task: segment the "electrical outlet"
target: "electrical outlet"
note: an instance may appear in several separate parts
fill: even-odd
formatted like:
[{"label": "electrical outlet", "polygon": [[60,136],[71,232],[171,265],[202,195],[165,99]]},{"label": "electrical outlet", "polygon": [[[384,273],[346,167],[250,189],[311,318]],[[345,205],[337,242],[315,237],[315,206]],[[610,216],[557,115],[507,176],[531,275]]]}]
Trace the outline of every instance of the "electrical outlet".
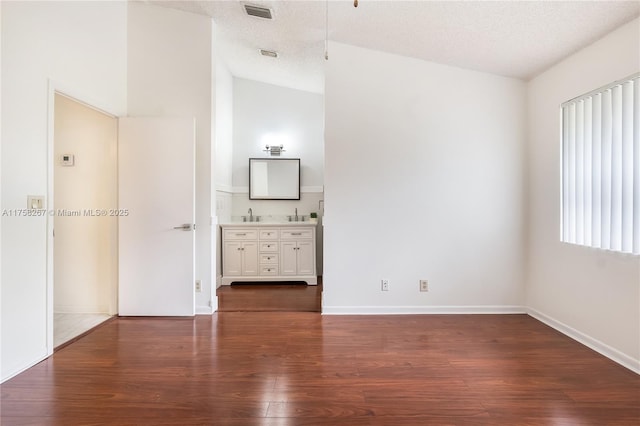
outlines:
[{"label": "electrical outlet", "polygon": [[196,280],[195,285],[195,291],[198,292],[202,292],[202,289],[201,280]]},{"label": "electrical outlet", "polygon": [[381,280],[381,291],[389,291],[389,281],[385,279]]},{"label": "electrical outlet", "polygon": [[420,291],[423,292],[428,292],[428,280],[420,280]]}]

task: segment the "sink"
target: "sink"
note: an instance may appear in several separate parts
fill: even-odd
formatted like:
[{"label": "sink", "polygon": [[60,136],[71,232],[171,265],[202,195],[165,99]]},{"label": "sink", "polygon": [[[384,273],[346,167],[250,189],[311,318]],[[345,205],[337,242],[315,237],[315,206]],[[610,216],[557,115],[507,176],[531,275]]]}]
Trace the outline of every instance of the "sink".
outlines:
[{"label": "sink", "polygon": [[[306,225],[313,224],[308,215],[300,215],[298,221],[295,221],[295,219],[292,215],[289,221],[289,215],[254,215],[254,221],[250,222],[248,216],[244,215],[242,216],[233,216],[229,222],[225,224],[232,225],[254,226],[267,225],[293,226],[298,225]],[[256,221],[257,217],[260,219]]]}]

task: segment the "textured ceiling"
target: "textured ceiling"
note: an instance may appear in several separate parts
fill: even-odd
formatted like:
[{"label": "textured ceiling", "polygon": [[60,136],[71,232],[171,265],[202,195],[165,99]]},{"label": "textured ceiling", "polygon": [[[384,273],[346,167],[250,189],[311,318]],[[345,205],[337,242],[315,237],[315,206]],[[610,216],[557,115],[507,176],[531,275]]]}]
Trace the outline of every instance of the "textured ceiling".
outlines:
[{"label": "textured ceiling", "polygon": [[[323,69],[325,37],[328,29],[329,40],[479,71],[528,80],[564,58],[640,15],[640,1],[410,1],[390,0],[384,1],[360,0],[356,9],[352,0],[311,1],[299,0],[277,1],[247,0],[246,3],[271,8],[275,16],[271,21],[245,15],[243,5],[246,1],[228,0],[224,1],[147,1],[163,6],[211,16],[216,24],[217,44],[221,55],[234,76],[321,93],[324,85]],[[260,56],[261,48],[278,51],[280,57],[276,59]]]}]

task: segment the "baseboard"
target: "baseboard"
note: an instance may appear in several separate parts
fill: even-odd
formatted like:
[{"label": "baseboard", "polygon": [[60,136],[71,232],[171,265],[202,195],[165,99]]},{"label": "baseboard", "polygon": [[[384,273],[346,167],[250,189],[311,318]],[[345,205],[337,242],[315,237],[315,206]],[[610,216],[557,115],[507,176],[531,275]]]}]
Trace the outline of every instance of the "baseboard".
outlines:
[{"label": "baseboard", "polygon": [[532,308],[527,308],[527,313],[534,318],[571,338],[632,371],[640,375],[640,361],[633,358],[602,342],[575,329],[547,315]]},{"label": "baseboard", "polygon": [[218,307],[218,296],[213,296],[211,301],[210,306],[206,306],[202,305],[196,306],[196,315],[210,315],[217,311]]},{"label": "baseboard", "polygon": [[524,306],[497,305],[463,306],[328,306],[323,303],[322,310],[322,315],[396,315],[419,314],[524,314],[528,312]]},{"label": "baseboard", "polygon": [[33,361],[14,368],[5,376],[0,379],[0,384],[1,384],[9,380],[25,371],[39,363],[47,358],[51,355],[46,355],[44,356],[38,357]]},{"label": "baseboard", "polygon": [[200,306],[196,306],[195,313],[197,315],[210,315],[214,312],[212,308],[212,307],[204,305],[198,305]]},{"label": "baseboard", "polygon": [[54,313],[74,313],[81,314],[90,313],[105,314],[109,314],[109,306],[91,305],[80,306],[78,305],[54,305]]}]

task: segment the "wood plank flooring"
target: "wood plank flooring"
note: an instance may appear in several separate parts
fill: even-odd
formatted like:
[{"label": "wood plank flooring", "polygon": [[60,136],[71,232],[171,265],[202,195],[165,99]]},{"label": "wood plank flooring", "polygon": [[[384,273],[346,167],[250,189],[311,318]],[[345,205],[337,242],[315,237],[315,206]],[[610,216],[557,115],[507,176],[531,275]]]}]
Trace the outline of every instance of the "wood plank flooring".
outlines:
[{"label": "wood plank flooring", "polygon": [[322,316],[316,313],[290,312],[224,312],[192,319],[114,319],[39,364],[2,385],[1,425],[454,425],[640,425],[640,377],[526,315]]},{"label": "wood plank flooring", "polygon": [[322,287],[321,276],[317,285],[312,286],[305,283],[256,283],[252,284],[246,283],[223,286],[217,289],[218,303],[218,312],[248,311],[317,312],[321,312],[321,301]]}]

